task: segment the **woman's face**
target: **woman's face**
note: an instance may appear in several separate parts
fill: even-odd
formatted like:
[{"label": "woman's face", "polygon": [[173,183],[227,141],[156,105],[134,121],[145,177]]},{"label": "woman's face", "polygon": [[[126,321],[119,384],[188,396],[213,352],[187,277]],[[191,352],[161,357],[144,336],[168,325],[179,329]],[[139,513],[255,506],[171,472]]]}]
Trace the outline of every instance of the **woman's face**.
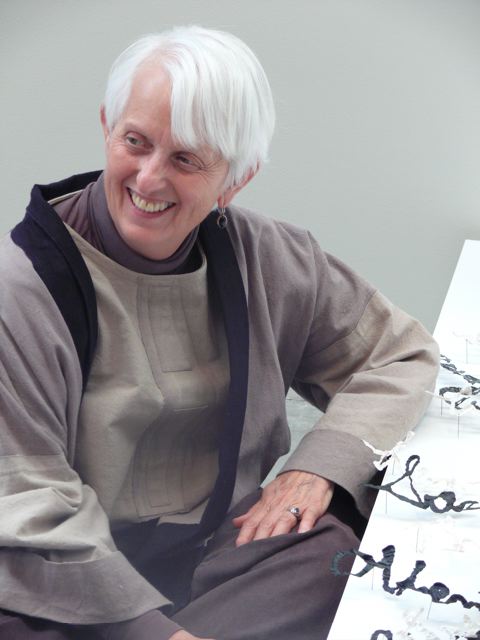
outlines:
[{"label": "woman's face", "polygon": [[108,207],[117,231],[130,248],[143,256],[154,260],[165,259],[172,255],[191,231],[204,219],[216,204],[227,206],[239,188],[223,189],[228,169],[228,163],[209,147],[193,151],[184,149],[173,141],[170,132],[170,83],[167,75],[151,62],[141,66],[134,79],[130,96],[123,113],[112,130],[108,130],[102,108],[102,123],[106,144],[105,188]]}]

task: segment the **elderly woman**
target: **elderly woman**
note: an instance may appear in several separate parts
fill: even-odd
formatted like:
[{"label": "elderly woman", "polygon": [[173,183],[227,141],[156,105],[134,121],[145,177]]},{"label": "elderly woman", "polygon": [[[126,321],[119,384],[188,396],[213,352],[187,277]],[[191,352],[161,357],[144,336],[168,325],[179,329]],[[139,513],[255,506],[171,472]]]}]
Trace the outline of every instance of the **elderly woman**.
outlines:
[{"label": "elderly woman", "polygon": [[[105,171],[74,176],[56,184],[34,187],[25,218],[2,242],[1,339],[0,637],[20,639],[110,638],[117,640],[181,640],[200,637],[221,640],[325,639],[345,582],[328,570],[334,553],[358,544],[352,528],[368,511],[369,499],[364,486],[374,471],[364,439],[383,449],[391,448],[419,418],[436,372],[436,348],[425,330],[336,259],[324,253],[306,231],[230,205],[266,159],[275,117],[268,81],[257,59],[245,44],[230,34],[190,26],[142,38],[125,50],[112,66],[101,115],[106,147]],[[275,461],[290,448],[284,396],[290,387],[326,413],[300,443],[274,481],[259,489]]]}]

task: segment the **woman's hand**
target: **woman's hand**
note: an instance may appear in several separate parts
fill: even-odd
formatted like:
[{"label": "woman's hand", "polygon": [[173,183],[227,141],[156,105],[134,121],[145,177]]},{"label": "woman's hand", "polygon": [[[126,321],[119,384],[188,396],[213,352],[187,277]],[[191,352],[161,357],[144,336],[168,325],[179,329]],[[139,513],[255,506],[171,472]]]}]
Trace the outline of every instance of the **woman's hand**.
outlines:
[{"label": "woman's hand", "polygon": [[[332,498],[334,486],[332,482],[317,475],[301,471],[289,471],[278,476],[264,488],[261,499],[244,514],[233,519],[233,524],[240,529],[236,542],[237,547],[251,541],[288,533],[298,525],[298,532],[303,533],[311,529],[317,521],[326,511]],[[292,506],[298,507],[300,514],[299,522],[289,510]]]},{"label": "woman's hand", "polygon": [[198,638],[198,637],[191,634],[184,630],[180,630],[176,632],[168,639],[171,640],[214,640],[212,639],[204,639]]}]

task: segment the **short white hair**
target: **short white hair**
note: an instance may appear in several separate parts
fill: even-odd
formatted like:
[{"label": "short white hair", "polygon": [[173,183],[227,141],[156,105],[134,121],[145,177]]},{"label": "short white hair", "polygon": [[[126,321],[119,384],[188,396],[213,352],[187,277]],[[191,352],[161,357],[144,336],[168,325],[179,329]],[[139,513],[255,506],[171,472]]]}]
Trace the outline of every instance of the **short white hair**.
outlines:
[{"label": "short white hair", "polygon": [[107,83],[104,104],[107,127],[112,130],[121,116],[130,95],[133,79],[140,65],[145,61],[158,60],[159,67],[166,71],[171,81],[171,135],[178,143],[191,150],[205,145],[219,152],[229,164],[226,187],[238,184],[252,172],[256,171],[268,158],[268,151],[275,124],[275,113],[271,89],[265,73],[256,56],[244,42],[230,33],[193,26],[187,26],[144,36],[125,49],[113,63]]}]

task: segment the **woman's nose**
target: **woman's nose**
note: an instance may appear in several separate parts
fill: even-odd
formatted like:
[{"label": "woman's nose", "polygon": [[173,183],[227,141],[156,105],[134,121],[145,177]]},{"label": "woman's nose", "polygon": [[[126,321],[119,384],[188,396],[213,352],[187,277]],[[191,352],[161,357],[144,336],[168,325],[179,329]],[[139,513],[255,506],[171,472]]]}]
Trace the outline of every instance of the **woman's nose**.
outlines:
[{"label": "woman's nose", "polygon": [[140,167],[136,179],[138,190],[144,195],[148,195],[155,192],[165,186],[165,185],[168,180],[168,169],[166,159],[160,154],[152,154],[142,158]]}]

